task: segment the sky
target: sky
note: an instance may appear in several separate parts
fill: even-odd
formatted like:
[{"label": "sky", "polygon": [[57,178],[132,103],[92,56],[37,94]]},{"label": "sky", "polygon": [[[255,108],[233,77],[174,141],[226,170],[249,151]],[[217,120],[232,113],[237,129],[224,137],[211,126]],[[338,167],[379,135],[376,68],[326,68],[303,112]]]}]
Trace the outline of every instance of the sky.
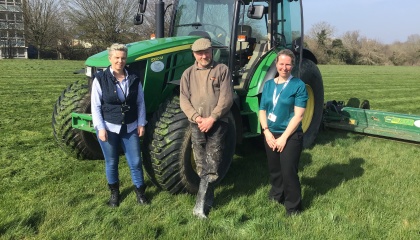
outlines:
[{"label": "sky", "polygon": [[420,0],[406,0],[402,1],[390,0],[303,0],[304,24],[305,35],[309,32],[313,25],[322,22],[326,22],[335,29],[334,37],[340,38],[346,31],[359,31],[360,36],[375,40],[385,44],[390,44],[396,41],[405,42],[408,36],[415,34],[420,35]]}]

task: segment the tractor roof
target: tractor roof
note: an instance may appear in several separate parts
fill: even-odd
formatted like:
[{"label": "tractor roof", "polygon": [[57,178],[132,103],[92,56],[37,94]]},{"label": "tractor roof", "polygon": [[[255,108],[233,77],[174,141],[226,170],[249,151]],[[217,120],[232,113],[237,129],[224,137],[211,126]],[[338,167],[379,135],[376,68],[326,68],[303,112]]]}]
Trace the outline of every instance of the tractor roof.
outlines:
[{"label": "tractor roof", "polygon": [[[125,45],[128,47],[127,64],[137,61],[155,56],[157,56],[171,52],[190,49],[192,44],[195,40],[199,38],[198,36],[183,36],[181,37],[159,38],[158,39],[148,40],[130,43]],[[85,65],[90,66],[101,67],[105,67],[110,65],[108,58],[108,52],[109,51],[105,50],[90,57],[86,60]]]}]

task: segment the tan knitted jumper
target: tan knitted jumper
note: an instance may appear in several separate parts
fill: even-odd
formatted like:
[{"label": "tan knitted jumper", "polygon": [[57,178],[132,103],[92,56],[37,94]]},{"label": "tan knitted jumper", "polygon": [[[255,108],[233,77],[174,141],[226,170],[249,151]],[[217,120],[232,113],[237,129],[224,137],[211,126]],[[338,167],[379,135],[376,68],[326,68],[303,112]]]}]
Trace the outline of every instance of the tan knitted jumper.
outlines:
[{"label": "tan knitted jumper", "polygon": [[230,72],[227,66],[213,61],[209,68],[199,69],[196,61],[194,65],[185,70],[181,78],[180,85],[180,106],[186,115],[189,121],[194,122],[196,117],[200,116],[205,118],[210,116],[217,120],[219,120],[227,122],[227,115],[233,103],[233,90],[231,76]]}]

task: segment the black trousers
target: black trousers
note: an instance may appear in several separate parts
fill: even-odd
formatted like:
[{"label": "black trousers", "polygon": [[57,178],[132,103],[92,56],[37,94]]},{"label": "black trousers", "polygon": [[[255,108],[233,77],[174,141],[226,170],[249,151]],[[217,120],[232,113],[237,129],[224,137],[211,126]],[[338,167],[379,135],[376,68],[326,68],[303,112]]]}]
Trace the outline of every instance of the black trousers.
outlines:
[{"label": "black trousers", "polygon": [[[298,167],[301,154],[303,147],[303,132],[295,132],[288,139],[285,147],[282,152],[273,151],[268,145],[266,141],[264,140],[267,157],[268,161],[269,177],[271,188],[269,195],[269,197],[281,203],[285,206],[287,212],[290,213],[302,210],[301,203],[302,196],[301,195],[301,186],[298,174]],[[273,134],[275,138],[277,138],[282,135]]]},{"label": "black trousers", "polygon": [[219,166],[222,160],[225,143],[226,136],[228,128],[228,123],[220,121],[216,121],[210,130],[206,133],[201,132],[197,124],[191,123],[191,128],[192,134],[191,138],[192,142],[193,152],[197,169],[197,172],[201,179],[204,179],[210,183],[217,181],[219,177]]}]

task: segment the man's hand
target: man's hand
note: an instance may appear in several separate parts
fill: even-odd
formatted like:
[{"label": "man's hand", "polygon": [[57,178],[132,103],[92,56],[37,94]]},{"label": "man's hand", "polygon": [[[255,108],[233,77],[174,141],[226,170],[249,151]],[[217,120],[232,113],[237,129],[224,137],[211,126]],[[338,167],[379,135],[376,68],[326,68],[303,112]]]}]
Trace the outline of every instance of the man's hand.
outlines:
[{"label": "man's hand", "polygon": [[199,116],[195,118],[195,122],[198,124],[202,123],[202,119],[204,119],[200,116]]},{"label": "man's hand", "polygon": [[196,121],[201,132],[207,132],[211,129],[213,125],[216,120],[214,118],[210,117],[206,118],[198,117],[197,116]]}]

